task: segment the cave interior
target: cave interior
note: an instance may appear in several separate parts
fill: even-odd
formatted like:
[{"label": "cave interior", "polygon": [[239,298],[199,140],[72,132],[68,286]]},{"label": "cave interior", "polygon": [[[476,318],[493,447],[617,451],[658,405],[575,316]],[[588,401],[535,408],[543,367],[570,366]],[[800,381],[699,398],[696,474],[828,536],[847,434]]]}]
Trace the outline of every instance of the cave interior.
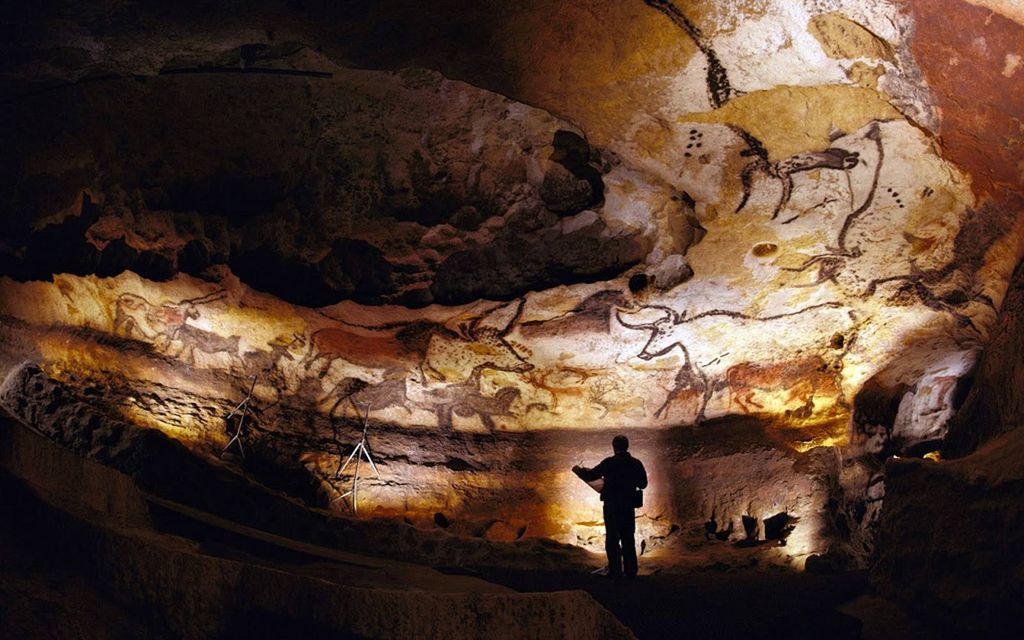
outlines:
[{"label": "cave interior", "polygon": [[[860,638],[1021,637],[1024,629],[1024,3],[1014,0],[532,0],[153,2],[96,0],[18,4],[0,18],[0,149],[0,638]],[[605,524],[599,495],[571,467],[599,463],[622,433],[651,480],[634,520],[641,573],[633,580],[606,579]]]}]

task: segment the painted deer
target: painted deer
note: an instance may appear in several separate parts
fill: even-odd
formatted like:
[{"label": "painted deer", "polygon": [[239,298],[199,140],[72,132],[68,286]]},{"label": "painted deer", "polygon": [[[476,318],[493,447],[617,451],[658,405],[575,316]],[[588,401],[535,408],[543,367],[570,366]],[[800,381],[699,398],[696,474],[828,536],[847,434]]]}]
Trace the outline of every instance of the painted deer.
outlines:
[{"label": "painted deer", "polygon": [[[829,342],[820,338],[820,332],[812,330],[826,327],[829,332],[849,332],[856,323],[851,311],[836,302],[826,302],[783,314],[755,317],[733,311],[713,310],[688,317],[685,311],[680,313],[663,306],[649,306],[629,315],[645,315],[652,310],[658,315],[648,322],[634,322],[624,317],[622,308],[617,311],[618,322],[626,328],[649,333],[646,342],[636,357],[649,360],[664,356],[677,349],[683,355],[683,362],[668,396],[655,415],[661,417],[675,399],[685,394],[700,394],[696,421],[702,421],[707,404],[718,387],[726,383],[728,369],[736,364],[765,362],[778,359],[780,352],[809,354],[831,348]],[[809,331],[789,331],[783,338],[779,321],[798,316],[806,320]],[[708,336],[726,336],[731,339],[727,345],[709,341]]]}]

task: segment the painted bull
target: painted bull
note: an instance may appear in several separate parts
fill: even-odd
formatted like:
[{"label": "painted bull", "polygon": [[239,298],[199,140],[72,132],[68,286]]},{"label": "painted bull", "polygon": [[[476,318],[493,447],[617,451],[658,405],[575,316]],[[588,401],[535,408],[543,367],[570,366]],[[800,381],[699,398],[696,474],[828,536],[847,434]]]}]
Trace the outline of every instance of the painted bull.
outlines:
[{"label": "painted bull", "polygon": [[218,291],[207,295],[174,303],[153,304],[143,297],[132,293],[123,293],[116,299],[114,306],[113,333],[129,338],[140,337],[153,343],[158,349],[163,350],[168,348],[175,335],[188,321],[199,317],[198,305],[215,301],[224,297],[225,291]]}]

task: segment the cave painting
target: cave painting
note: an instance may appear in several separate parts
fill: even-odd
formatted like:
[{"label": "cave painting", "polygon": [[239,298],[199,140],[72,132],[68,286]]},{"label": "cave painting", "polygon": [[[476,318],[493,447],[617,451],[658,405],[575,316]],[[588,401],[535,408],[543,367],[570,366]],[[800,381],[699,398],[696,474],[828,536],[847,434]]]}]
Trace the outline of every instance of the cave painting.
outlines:
[{"label": "cave painting", "polygon": [[[905,123],[872,121],[856,133],[834,141],[837,145],[822,152],[804,153],[770,166],[760,160],[747,165],[783,181],[783,196],[772,216],[773,221],[787,205],[792,194],[792,174],[812,169],[826,169],[842,171],[849,193],[848,211],[836,217],[840,222],[823,250],[807,257],[799,264],[781,268],[801,279],[788,284],[795,287],[813,287],[829,282],[847,297],[865,299],[873,297],[885,288],[891,300],[912,300],[938,311],[948,312],[965,325],[974,324],[962,308],[974,302],[991,305],[991,300],[976,291],[955,282],[957,269],[955,243],[964,209],[955,205],[948,193],[938,194],[930,186],[909,184],[901,174],[906,168],[896,165],[887,170],[886,138],[896,136]],[[744,172],[744,196],[740,209],[749,196],[749,179]],[[781,220],[781,224],[791,223],[802,214],[798,213]],[[811,209],[825,207],[833,202],[822,202]]]},{"label": "cave painting", "polygon": [[172,342],[180,342],[180,348],[175,351],[170,349],[167,353],[182,360],[193,367],[197,363],[196,355],[197,351],[208,356],[227,356],[229,363],[229,368],[236,368],[244,371],[245,365],[240,354],[240,336],[234,335],[225,338],[216,333],[198,328],[186,322],[179,326],[175,331],[172,338]]},{"label": "cave painting", "polygon": [[223,298],[223,292],[219,291],[206,295],[173,303],[153,304],[144,297],[133,293],[124,293],[118,296],[114,303],[114,314],[112,332],[128,338],[140,337],[154,344],[158,349],[166,350],[189,320],[199,318],[198,305],[213,302]]},{"label": "cave painting", "polygon": [[[798,405],[794,410],[787,409],[785,414],[801,419],[811,417],[815,409],[815,396],[822,393],[827,397],[837,397],[843,403],[840,374],[841,356],[834,357],[831,363],[818,354],[777,363],[742,363],[731,366],[726,370],[724,384],[730,395],[730,407],[747,414],[763,411],[768,408],[760,397],[782,391],[786,394],[782,402],[787,406],[795,401]],[[833,348],[842,350],[842,344],[834,338],[830,343]],[[797,381],[787,386],[787,381]]]},{"label": "cave painting", "polygon": [[[477,418],[490,434],[497,430],[495,417],[517,417],[511,406],[522,397],[520,390],[511,386],[501,387],[492,395],[484,394],[481,383],[482,374],[491,366],[484,364],[474,368],[467,380],[451,384],[419,388],[418,400],[409,397],[408,386],[417,384],[414,378],[399,377],[374,384],[358,378],[345,378],[321,400],[321,405],[329,404],[328,415],[344,415],[346,406],[351,406],[358,416],[395,408],[401,409],[411,418],[414,410],[421,410],[434,415],[438,427],[450,432],[454,429],[453,415],[468,419]],[[526,409],[546,408],[541,404],[535,404]]]},{"label": "cave painting", "polygon": [[[241,337],[237,335],[225,337],[189,323],[200,318],[199,306],[223,300],[227,296],[225,291],[219,290],[203,296],[157,305],[136,294],[124,293],[118,296],[114,303],[113,333],[128,338],[141,338],[150,343],[159,352],[182,361],[191,366],[197,365],[197,352],[218,361],[225,361],[227,370],[243,375],[252,366],[244,361],[241,346]],[[272,346],[272,353],[277,353]],[[266,368],[258,368],[262,372]]]},{"label": "cave painting", "polygon": [[[733,382],[750,391],[750,383],[745,378],[756,371],[753,364],[777,359],[781,353],[807,354],[835,350],[835,343],[822,340],[821,328],[826,327],[841,334],[852,332],[857,323],[856,314],[837,302],[827,302],[776,315],[752,316],[734,311],[716,309],[689,316],[686,311],[678,312],[665,306],[646,306],[637,311],[617,311],[617,321],[626,328],[647,333],[647,340],[635,356],[642,360],[653,360],[677,350],[682,354],[683,361],[665,399],[655,412],[656,416],[666,415],[674,402],[681,399],[696,401],[695,422],[704,421],[708,403],[715,391]],[[746,365],[748,369],[738,369],[736,365]],[[652,316],[645,322],[642,318]]]},{"label": "cave painting", "polygon": [[[348,318],[315,313],[261,339],[244,338],[244,327],[217,319],[229,310],[205,305],[225,298],[223,290],[158,305],[135,293],[119,293],[112,305],[114,334],[151,343],[157,352],[188,364],[238,375],[257,372],[280,399],[295,404],[310,403],[329,415],[348,415],[356,405],[382,420],[429,424],[445,430],[479,427],[492,432],[504,425],[560,424],[582,418],[595,424],[698,422],[723,413],[777,413],[808,418],[821,407],[844,402],[843,363],[863,322],[869,322],[879,299],[907,299],[970,321],[960,308],[975,295],[948,295],[948,281],[955,279],[953,244],[963,209],[948,192],[907,182],[905,167],[920,155],[921,148],[902,149],[910,126],[903,122],[873,120],[851,135],[834,134],[829,145],[772,162],[760,141],[735,126],[719,127],[739,140],[729,215],[781,231],[752,254],[777,286],[775,299],[747,300],[694,313],[686,310],[689,290],[717,276],[699,241],[688,255],[696,275],[690,283],[636,298],[622,287],[603,285],[569,288],[561,311],[538,314],[532,293],[506,302],[483,302],[389,321],[366,307]],[[602,353],[620,353],[626,368],[609,368]],[[695,145],[703,144],[706,129],[683,126]],[[731,230],[728,226],[708,224],[708,241]]]},{"label": "cave painting", "polygon": [[[500,308],[484,317],[477,317],[459,325],[459,332],[435,331],[430,333],[421,369],[437,376],[440,380],[467,379],[479,370],[487,369],[520,373],[526,372],[534,368],[520,351],[523,347],[517,348],[508,341],[508,335],[515,327],[522,313],[526,298],[521,298],[509,306]],[[488,319],[497,319],[498,325],[484,323]],[[502,319],[502,313],[510,317]]]},{"label": "cave painting", "polygon": [[257,371],[266,378],[270,385],[279,391],[285,391],[289,384],[285,363],[296,361],[296,352],[300,352],[306,347],[308,342],[305,336],[295,332],[288,334],[280,334],[268,342],[269,350],[262,350],[250,351],[246,353],[246,365],[252,370]]},{"label": "cave painting", "polygon": [[502,387],[492,396],[484,395],[481,390],[481,376],[487,365],[477,365],[466,381],[428,392],[430,407],[437,417],[438,426],[448,431],[453,429],[452,414],[465,418],[477,417],[489,432],[494,433],[496,429],[494,417],[515,417],[510,405],[521,397],[520,389],[513,387]]},{"label": "cave painting", "polygon": [[726,71],[708,40],[701,31],[682,11],[672,0],[645,0],[646,4],[656,9],[664,14],[685,33],[706,58],[707,64],[706,84],[709,100],[713,108],[719,108],[731,99],[736,93],[731,86]]},{"label": "cave painting", "polygon": [[524,372],[533,368],[524,355],[506,339],[521,315],[525,299],[519,300],[457,323],[457,329],[453,330],[442,323],[427,321],[414,321],[373,326],[350,324],[346,327],[328,327],[314,331],[310,338],[312,347],[303,364],[311,371],[316,371],[321,378],[326,374],[334,361],[341,359],[361,366],[403,368],[414,362],[417,367],[421,384],[428,384],[432,380],[446,382],[466,380],[479,366],[496,371]]},{"label": "cave painting", "polygon": [[368,415],[372,412],[384,410],[394,407],[398,407],[404,410],[407,414],[411,413],[410,405],[412,401],[408,398],[405,378],[393,379],[374,384],[358,378],[346,377],[324,398],[333,401],[327,413],[332,416],[347,402],[357,411],[357,416]]},{"label": "cave painting", "polygon": [[310,334],[310,349],[301,364],[309,375],[328,380],[332,365],[337,361],[344,362],[346,367],[383,370],[385,379],[376,383],[359,376],[345,375],[317,400],[332,416],[349,404],[368,414],[397,408],[408,415],[417,410],[432,416],[439,427],[449,430],[453,428],[452,416],[477,419],[489,431],[495,431],[495,416],[514,416],[510,406],[522,395],[518,387],[504,386],[491,395],[482,391],[482,379],[487,372],[526,373],[534,367],[526,360],[527,348],[509,342],[509,334],[516,327],[525,303],[525,298],[466,317],[456,317],[452,322],[456,328],[449,328],[446,323],[423,320],[384,324],[376,326],[351,324],[321,328]]},{"label": "cave painting", "polygon": [[[760,173],[779,180],[782,186],[782,192],[770,218],[774,221],[792,197],[794,174],[820,169],[831,169],[845,171],[851,186],[851,211],[848,221],[869,205],[875,188],[881,164],[882,152],[877,123],[872,123],[864,137],[877,142],[877,157],[872,163],[862,160],[858,151],[850,151],[834,146],[823,151],[797,154],[779,162],[770,162],[764,145],[750,134],[737,127],[732,127],[749,145],[740,155],[752,158],[741,172],[743,195],[735,210],[736,214],[743,210],[750,198],[754,175]],[[873,167],[874,174],[863,203],[856,207],[852,201],[854,196],[853,179],[849,172],[859,166]],[[793,222],[799,215],[781,221],[785,224]],[[846,233],[841,231],[841,238]]]},{"label": "cave painting", "polygon": [[[621,174],[604,174],[606,199],[579,217],[602,220],[607,234],[626,234],[649,244],[647,259],[613,276],[458,306],[393,310],[349,303],[320,311],[259,298],[244,286],[232,285],[231,304],[213,304],[227,295],[196,282],[110,284],[104,296],[108,318],[89,322],[92,328],[112,327],[114,335],[142,342],[163,359],[232,376],[260,374],[260,390],[275,401],[348,418],[357,404],[378,420],[450,430],[555,427],[581,423],[597,427],[688,423],[734,412],[813,416],[822,407],[840,403],[870,371],[869,354],[889,337],[872,328],[877,321],[894,333],[947,313],[969,326],[978,305],[992,302],[958,266],[956,241],[971,201],[955,170],[936,154],[924,134],[905,121],[870,118],[851,133],[833,132],[823,143],[772,159],[772,130],[758,129],[758,137],[730,121],[662,123],[652,131],[628,129],[621,151]],[[684,31],[708,60],[708,92],[716,108],[738,97],[708,40],[674,3],[650,1]],[[635,291],[627,285],[631,276],[654,274],[667,259],[684,257],[693,276]],[[869,336],[850,354],[855,335]],[[831,345],[835,334],[845,346]]]}]

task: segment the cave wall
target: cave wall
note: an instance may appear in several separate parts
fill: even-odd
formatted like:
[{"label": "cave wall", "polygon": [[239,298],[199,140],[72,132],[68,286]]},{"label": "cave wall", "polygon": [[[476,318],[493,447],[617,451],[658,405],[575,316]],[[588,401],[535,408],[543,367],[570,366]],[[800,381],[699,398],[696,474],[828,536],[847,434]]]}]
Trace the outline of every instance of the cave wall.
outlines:
[{"label": "cave wall", "polygon": [[991,340],[973,376],[973,382],[964,404],[951,425],[945,441],[944,453],[951,457],[960,457],[973,451],[981,444],[1002,433],[1019,428],[1024,410],[1024,354],[1024,265],[1019,265],[1013,277]]},{"label": "cave wall", "polygon": [[[311,102],[258,79],[233,101],[238,86],[219,80],[202,91],[206,77],[157,81],[141,89],[137,111],[120,107],[128,88],[87,85],[82,101],[91,122],[53,129],[58,120],[25,108],[39,128],[59,138],[61,154],[29,153],[12,201],[17,212],[46,209],[47,215],[13,227],[7,270],[18,280],[40,277],[47,270],[85,276],[55,285],[69,306],[28,309],[15,281],[9,284],[10,314],[24,321],[83,326],[151,344],[156,352],[198,367],[232,370],[231,355],[264,354],[235,373],[301,364],[322,383],[316,399],[323,403],[338,384],[405,384],[407,393],[470,394],[454,413],[493,425],[493,415],[530,425],[566,426],[570,421],[645,426],[691,422],[732,413],[761,413],[805,419],[840,412],[867,379],[890,388],[928,378],[939,391],[908,406],[906,436],[926,439],[942,428],[952,385],[972,364],[993,315],[1000,283],[979,279],[979,224],[966,178],[941,160],[926,138],[908,122],[871,120],[823,147],[773,162],[763,144],[736,125],[689,123],[670,134],[642,130],[618,152],[591,147],[563,121],[431,74],[336,71],[332,78],[297,81],[327,95]],[[469,304],[411,310],[344,303],[305,319],[271,317],[255,328],[233,313],[251,287],[300,304],[284,316],[343,297],[362,304],[449,302]],[[281,114],[345,102],[383,128],[367,138],[363,120],[323,114],[323,162],[301,115],[273,135]],[[191,99],[222,104],[191,129],[160,132],[161,109],[188,110]],[[464,93],[468,102],[446,101],[453,113],[408,124],[416,105]],[[166,285],[135,286],[110,278],[124,268]],[[263,116],[234,111],[251,100],[267,101],[281,97]],[[97,292],[87,311],[78,307],[77,283]],[[482,132],[497,127],[494,137],[467,129],[471,112]],[[411,421],[447,426],[448,414]],[[42,197],[60,197],[49,210],[39,203]],[[73,176],[65,166],[93,167]],[[61,180],[63,195],[44,186]],[[189,280],[180,270],[217,285]],[[104,152],[102,141],[122,140]],[[289,396],[302,384],[285,383]]]},{"label": "cave wall", "polygon": [[968,456],[950,461],[894,459],[885,464],[886,493],[880,521],[877,559],[870,575],[877,592],[900,603],[953,638],[968,635],[1011,638],[1023,630],[1018,613],[1024,586],[1024,560],[1021,553],[1023,517],[1020,498],[1024,477],[1021,461],[1024,453],[1024,431],[1016,428],[985,443]]},{"label": "cave wall", "polygon": [[[340,493],[331,477],[341,450],[368,412],[392,474],[373,494],[383,513],[422,521],[441,511],[475,521],[495,513],[508,529],[596,546],[593,497],[565,471],[583,455],[598,458],[612,429],[632,432],[662,469],[644,533],[653,540],[682,523],[688,533],[713,515],[739,533],[743,516],[795,512],[800,554],[827,550],[828,504],[845,476],[855,526],[875,526],[881,485],[875,464],[854,457],[936,449],[963,397],[964,381],[993,332],[1012,269],[1024,251],[1019,172],[1020,26],[1010,18],[963,2],[770,2],[726,8],[711,2],[480,3],[471,8],[396,2],[331,7],[225,4],[196,25],[165,9],[113,2],[107,7],[38,7],[12,20],[54,25],[47,34],[17,29],[0,80],[15,98],[3,104],[12,152],[4,155],[0,298],[5,369],[27,358],[124,419],[161,430],[212,456],[230,437],[223,417],[243,396],[253,374],[261,418],[255,437],[267,466],[301,476],[314,505]],[[729,416],[755,416],[769,425],[754,435],[715,433],[733,448],[702,459],[702,442],[673,446],[675,429]],[[840,462],[818,448],[848,445]],[[549,435],[558,451],[540,454]]]},{"label": "cave wall", "polygon": [[[1015,614],[1021,600],[1021,444],[1021,293],[1022,267],[1018,262],[984,353],[967,387],[966,397],[941,444],[941,460],[890,459],[885,466],[885,499],[880,513],[877,562],[871,574],[877,591],[898,601],[950,635],[1019,635],[1022,623]],[[939,99],[941,114],[940,139],[949,157],[972,173],[975,191],[986,193],[989,210],[1011,212],[1021,210],[1019,114],[1024,111],[1018,66],[1022,37],[1020,8],[1014,3],[931,4],[913,3],[919,37],[914,39],[924,72]],[[958,99],[965,86],[989,96],[983,102]],[[1024,235],[1016,229],[1011,236],[1019,242]],[[1005,250],[997,243],[989,252]]]},{"label": "cave wall", "polygon": [[1008,634],[1021,631],[1021,622],[1013,612],[1019,608],[1024,581],[1020,533],[1024,524],[1020,495],[1024,487],[1024,434],[1021,409],[1023,353],[1021,348],[1024,269],[1017,267],[992,339],[977,368],[969,394],[952,423],[942,448],[943,461],[890,459],[885,468],[885,499],[879,519],[878,559],[872,571],[873,583],[880,592],[957,634]]}]

